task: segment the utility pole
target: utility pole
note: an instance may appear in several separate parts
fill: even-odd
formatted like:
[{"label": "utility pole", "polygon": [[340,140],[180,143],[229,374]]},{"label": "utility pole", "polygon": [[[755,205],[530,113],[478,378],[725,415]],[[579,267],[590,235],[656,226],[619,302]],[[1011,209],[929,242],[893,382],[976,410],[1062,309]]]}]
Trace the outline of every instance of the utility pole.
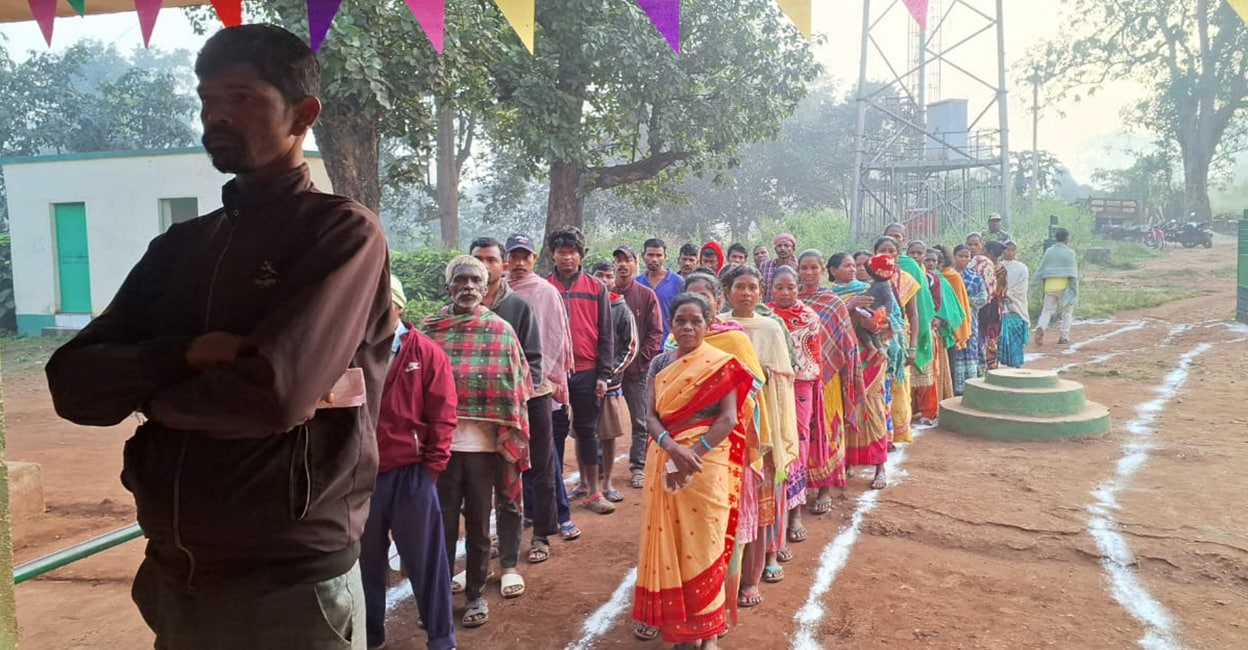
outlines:
[{"label": "utility pole", "polygon": [[1029,200],[1031,209],[1035,210],[1037,202],[1039,167],[1038,128],[1040,116],[1039,93],[1041,78],[1038,70],[1034,70],[1030,78],[1033,88],[1033,94],[1032,115],[1033,119],[1032,150],[1032,168],[1029,191]]}]

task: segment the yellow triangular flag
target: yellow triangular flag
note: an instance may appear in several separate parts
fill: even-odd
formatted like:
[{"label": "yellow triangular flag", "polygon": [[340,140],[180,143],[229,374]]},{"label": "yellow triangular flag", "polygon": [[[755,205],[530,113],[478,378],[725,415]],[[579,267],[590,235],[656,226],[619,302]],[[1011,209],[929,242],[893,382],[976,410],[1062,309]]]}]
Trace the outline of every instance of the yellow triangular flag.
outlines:
[{"label": "yellow triangular flag", "polygon": [[1248,0],[1227,0],[1227,2],[1239,15],[1248,25]]},{"label": "yellow triangular flag", "polygon": [[535,0],[493,0],[532,55],[534,52],[535,8]]},{"label": "yellow triangular flag", "polygon": [[[812,0],[777,0],[782,11],[789,17],[806,39],[810,40],[812,33]],[[1248,0],[1237,0],[1241,2],[1248,2]]]}]

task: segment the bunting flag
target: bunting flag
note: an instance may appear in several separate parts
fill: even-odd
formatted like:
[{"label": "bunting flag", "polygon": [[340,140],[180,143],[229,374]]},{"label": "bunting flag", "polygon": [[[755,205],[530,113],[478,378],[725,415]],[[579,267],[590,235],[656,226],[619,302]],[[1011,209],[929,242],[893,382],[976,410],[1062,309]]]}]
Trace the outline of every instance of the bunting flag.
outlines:
[{"label": "bunting flag", "polygon": [[242,0],[212,0],[212,4],[220,20],[225,27],[230,27],[237,26],[242,24]]},{"label": "bunting flag", "polygon": [[81,16],[85,16],[85,0],[68,0],[68,2],[75,11]]},{"label": "bunting flag", "polygon": [[926,31],[927,27],[928,10],[929,6],[929,0],[902,0],[918,24],[921,30]]},{"label": "bunting flag", "polygon": [[1227,2],[1238,14],[1248,25],[1248,0],[1227,0]]},{"label": "bunting flag", "polygon": [[535,0],[493,0],[513,28],[530,53],[534,54],[535,8]]},{"label": "bunting flag", "polygon": [[151,36],[163,2],[163,0],[135,0],[135,8],[138,15],[144,44],[145,48],[149,47]]},{"label": "bunting flag", "polygon": [[406,0],[406,4],[437,52],[442,55],[444,49],[445,23],[445,0]]},{"label": "bunting flag", "polygon": [[680,10],[681,0],[637,0],[638,5],[642,8],[659,32],[667,41],[674,51],[680,52]]},{"label": "bunting flag", "polygon": [[309,41],[311,49],[315,52],[319,50],[329,30],[333,20],[340,7],[342,0],[306,0],[309,29]]},{"label": "bunting flag", "polygon": [[47,43],[50,47],[52,38],[56,9],[57,0],[28,0],[29,7]]},{"label": "bunting flag", "polygon": [[778,0],[781,9],[790,19],[795,25],[803,36],[808,40],[812,37],[812,0]]}]

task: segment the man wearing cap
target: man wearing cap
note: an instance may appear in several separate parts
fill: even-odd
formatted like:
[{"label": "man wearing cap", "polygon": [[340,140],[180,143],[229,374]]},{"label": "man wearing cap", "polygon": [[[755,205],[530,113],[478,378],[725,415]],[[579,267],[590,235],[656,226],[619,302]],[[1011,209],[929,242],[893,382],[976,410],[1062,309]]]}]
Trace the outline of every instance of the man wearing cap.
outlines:
[{"label": "man wearing cap", "polygon": [[763,303],[769,303],[773,302],[772,287],[776,267],[787,266],[795,270],[798,266],[796,255],[797,240],[794,235],[787,233],[781,233],[776,236],[773,243],[777,259],[765,261],[759,269],[762,275]]},{"label": "man wearing cap", "polygon": [[445,547],[444,528],[436,486],[437,478],[449,461],[452,436],[457,424],[457,393],[449,359],[436,343],[401,319],[407,299],[400,281],[391,275],[392,314],[395,332],[390,364],[383,385],[376,434],[379,457],[379,471],[361,541],[360,563],[365,597],[367,645],[371,648],[385,645],[387,573],[391,538],[408,577],[431,650],[447,650],[456,646],[452,608],[451,577]]},{"label": "man wearing cap", "polygon": [[1002,216],[997,213],[991,213],[988,218],[988,229],[985,235],[985,239],[990,239],[995,240],[1003,244],[1012,241],[1010,234],[1001,228],[1002,222]]},{"label": "man wearing cap", "polygon": [[638,264],[636,252],[626,244],[613,251],[616,266],[614,290],[623,297],[633,315],[639,352],[625,370],[622,379],[622,388],[630,413],[632,437],[629,462],[631,476],[630,485],[638,489],[642,487],[648,438],[646,393],[648,372],[651,362],[662,350],[664,333],[662,313],[655,292],[635,280]]},{"label": "man wearing cap", "polygon": [[571,520],[562,475],[562,466],[555,448],[551,421],[553,402],[567,403],[568,377],[573,364],[571,333],[562,297],[557,289],[533,271],[537,262],[537,250],[533,239],[525,234],[512,234],[505,244],[507,283],[509,288],[529,302],[536,312],[541,343],[543,378],[529,402],[531,468],[524,473],[524,515],[533,522],[533,539],[529,557],[530,564],[540,562],[549,557],[551,547],[544,543],[549,536],[559,533],[565,540],[576,539],[580,531]]}]

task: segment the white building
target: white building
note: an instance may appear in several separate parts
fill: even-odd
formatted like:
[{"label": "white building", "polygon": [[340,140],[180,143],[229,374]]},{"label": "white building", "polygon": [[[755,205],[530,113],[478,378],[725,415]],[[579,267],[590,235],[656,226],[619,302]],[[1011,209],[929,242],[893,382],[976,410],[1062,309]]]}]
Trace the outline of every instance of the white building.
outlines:
[{"label": "white building", "polygon": [[[230,177],[215,170],[201,147],[180,149],[43,156],[0,160],[8,198],[17,325],[20,335],[38,335],[47,328],[78,330],[108,305],[129,271],[146,250],[150,241],[171,225],[221,208],[221,187]],[[319,154],[312,153],[307,156],[315,186],[329,192],[331,185]]]}]

